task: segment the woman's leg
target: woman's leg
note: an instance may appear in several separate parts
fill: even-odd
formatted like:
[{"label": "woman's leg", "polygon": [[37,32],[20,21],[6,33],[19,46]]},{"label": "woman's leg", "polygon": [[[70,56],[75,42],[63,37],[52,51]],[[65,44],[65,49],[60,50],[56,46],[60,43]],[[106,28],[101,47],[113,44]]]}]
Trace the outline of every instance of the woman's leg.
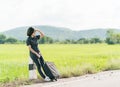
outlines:
[{"label": "woman's leg", "polygon": [[[45,72],[44,64],[45,64],[44,58],[41,56],[40,56],[39,60],[41,64],[43,71]],[[46,76],[47,76],[47,75],[46,74]]]},{"label": "woman's leg", "polygon": [[43,66],[45,62],[43,57],[41,53],[42,52],[39,52],[40,56],[39,60],[41,64],[42,68],[45,68]]},{"label": "woman's leg", "polygon": [[39,60],[41,64],[42,68],[45,68],[43,67],[45,62],[42,56],[40,56]]},{"label": "woman's leg", "polygon": [[31,57],[32,59],[35,63],[37,67],[38,71],[42,78],[45,78],[45,76],[42,71],[41,68],[41,64],[39,62],[37,57],[32,55]]},{"label": "woman's leg", "polygon": [[[44,58],[41,56],[40,56],[39,60],[43,69],[44,73],[45,71],[44,65],[45,63]],[[48,77],[47,80],[47,81],[51,81],[50,80],[49,76],[45,75]]]}]

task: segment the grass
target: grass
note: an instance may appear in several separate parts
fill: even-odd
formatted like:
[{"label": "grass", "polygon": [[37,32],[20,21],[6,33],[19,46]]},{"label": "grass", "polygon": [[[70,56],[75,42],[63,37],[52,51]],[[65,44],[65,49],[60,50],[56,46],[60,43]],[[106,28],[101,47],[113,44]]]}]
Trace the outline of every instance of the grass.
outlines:
[{"label": "grass", "polygon": [[[94,73],[99,72],[105,70],[109,70],[120,69],[120,46],[118,45],[97,44],[89,44],[85,45],[81,44],[46,44],[44,45],[40,45],[39,47],[43,55],[45,60],[49,61],[53,61],[56,65],[59,71],[60,71],[61,77],[66,77],[77,76],[89,73]],[[27,46],[22,44],[11,44],[13,45],[7,44],[3,45],[0,45],[0,83],[13,82],[16,80],[23,80],[23,81],[28,79],[28,60],[29,54]]]}]

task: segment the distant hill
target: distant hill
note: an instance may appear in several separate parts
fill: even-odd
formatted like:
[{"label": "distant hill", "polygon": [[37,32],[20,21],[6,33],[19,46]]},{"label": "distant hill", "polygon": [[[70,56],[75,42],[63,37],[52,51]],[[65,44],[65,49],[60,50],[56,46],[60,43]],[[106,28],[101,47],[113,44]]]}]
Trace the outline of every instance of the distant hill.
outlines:
[{"label": "distant hill", "polygon": [[[44,26],[32,26],[39,29],[43,32],[44,32],[45,35],[50,37],[54,39],[55,40],[59,39],[58,40],[72,39],[77,40],[81,38],[87,38],[98,37],[102,39],[105,39],[106,37],[106,31],[109,29],[92,29],[88,30],[74,31],[70,29],[62,27],[47,26],[48,25]],[[28,28],[27,26],[25,27],[20,27],[9,30],[4,32],[0,32],[0,33],[4,34],[8,37],[12,37],[16,38],[20,40],[26,40],[27,37],[26,34]],[[115,31],[120,32],[120,31],[119,29],[115,29]]]}]

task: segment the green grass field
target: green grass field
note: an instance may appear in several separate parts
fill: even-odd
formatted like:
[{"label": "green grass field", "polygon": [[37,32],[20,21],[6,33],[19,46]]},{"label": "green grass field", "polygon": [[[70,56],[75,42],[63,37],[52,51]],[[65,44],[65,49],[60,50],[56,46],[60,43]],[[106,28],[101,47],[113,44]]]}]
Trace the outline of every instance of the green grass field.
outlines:
[{"label": "green grass field", "polygon": [[[54,44],[48,45],[50,44],[46,44],[44,45],[40,45],[39,47],[43,55],[45,60],[49,61],[53,61],[56,65],[59,71],[60,71],[61,77],[66,77],[77,76],[82,75],[88,73],[94,73],[105,70],[118,69],[120,69],[120,45],[116,45],[98,44],[89,44],[85,45],[77,44]],[[24,44],[18,44],[12,45],[7,44],[3,45],[0,45],[0,83],[14,81],[20,79],[28,79],[28,60],[29,54],[27,46]]]}]

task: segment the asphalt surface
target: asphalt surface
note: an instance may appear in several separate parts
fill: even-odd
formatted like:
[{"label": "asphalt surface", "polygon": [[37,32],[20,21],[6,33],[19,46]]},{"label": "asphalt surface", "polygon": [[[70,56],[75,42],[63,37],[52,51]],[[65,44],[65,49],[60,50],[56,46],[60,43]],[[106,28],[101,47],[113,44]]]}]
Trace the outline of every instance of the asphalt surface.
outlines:
[{"label": "asphalt surface", "polygon": [[78,77],[75,77],[63,79],[59,79],[58,81],[54,82],[48,82],[35,84],[31,85],[21,86],[22,87],[120,87],[120,70],[117,70],[113,71],[108,71],[102,72],[95,74],[91,74]]}]

